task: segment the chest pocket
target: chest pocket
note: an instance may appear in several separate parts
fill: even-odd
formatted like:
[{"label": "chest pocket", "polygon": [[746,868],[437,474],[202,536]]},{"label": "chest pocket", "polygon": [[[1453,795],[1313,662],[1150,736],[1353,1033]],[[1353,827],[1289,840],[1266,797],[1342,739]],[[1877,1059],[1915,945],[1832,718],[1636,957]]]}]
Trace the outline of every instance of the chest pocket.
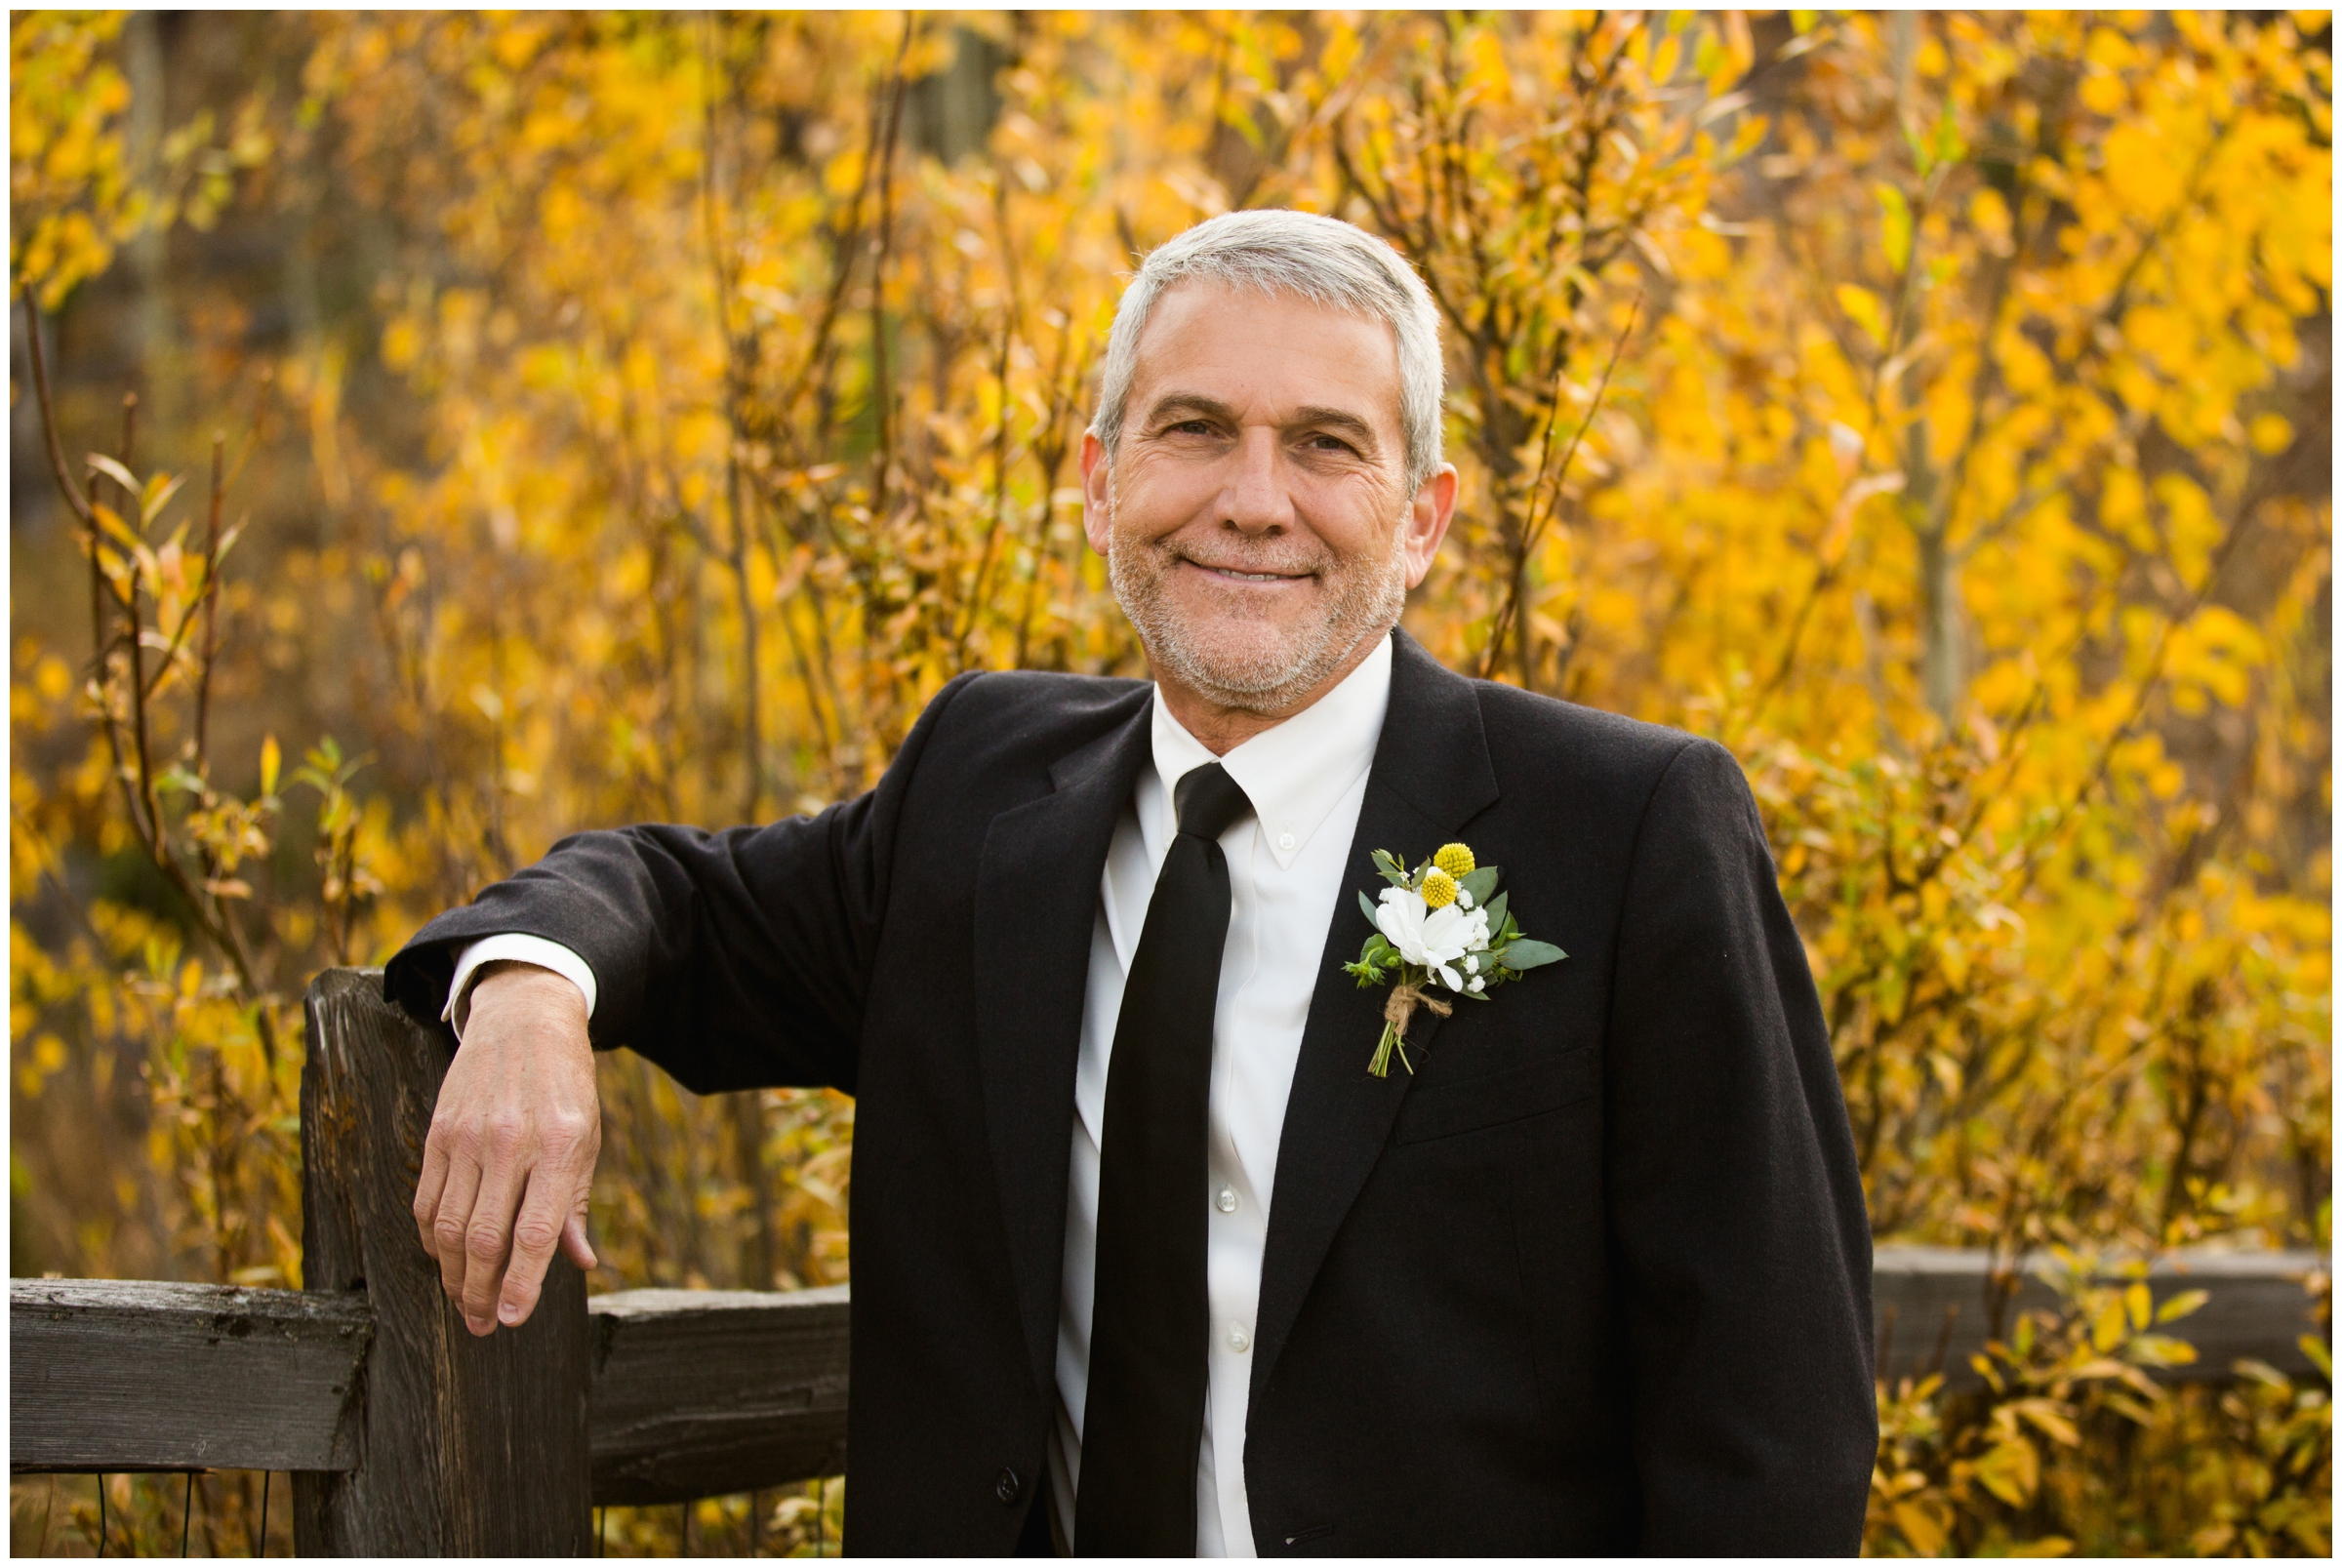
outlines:
[{"label": "chest pocket", "polygon": [[1401,1145],[1454,1136],[1549,1112],[1596,1097],[1601,1089],[1599,1046],[1587,1044],[1547,1061],[1455,1082],[1419,1087],[1407,1097],[1396,1125],[1395,1140]]}]

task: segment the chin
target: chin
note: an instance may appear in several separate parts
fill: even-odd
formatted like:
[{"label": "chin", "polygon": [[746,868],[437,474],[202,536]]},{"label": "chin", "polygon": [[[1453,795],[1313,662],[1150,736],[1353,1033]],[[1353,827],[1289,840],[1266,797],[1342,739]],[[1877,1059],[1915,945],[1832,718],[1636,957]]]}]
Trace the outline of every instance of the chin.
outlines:
[{"label": "chin", "polygon": [[1310,651],[1297,645],[1305,640],[1287,635],[1282,629],[1258,621],[1233,620],[1217,623],[1190,622],[1181,634],[1165,640],[1164,656],[1180,666],[1191,683],[1223,693],[1257,697],[1270,696],[1292,680]]}]

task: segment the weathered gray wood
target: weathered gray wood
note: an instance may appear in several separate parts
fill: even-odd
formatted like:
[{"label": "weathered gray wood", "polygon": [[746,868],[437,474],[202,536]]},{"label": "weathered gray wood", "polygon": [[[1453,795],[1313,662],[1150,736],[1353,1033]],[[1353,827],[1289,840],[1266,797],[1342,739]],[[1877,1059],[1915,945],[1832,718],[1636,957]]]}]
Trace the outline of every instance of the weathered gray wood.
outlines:
[{"label": "weathered gray wood", "polygon": [[525,1328],[474,1340],[441,1291],[435,1266],[421,1247],[410,1210],[433,1105],[454,1049],[445,1029],[420,1025],[382,1000],[380,971],[337,970],[322,974],[308,991],[308,1048],[303,1082],[305,1282],[314,1289],[366,1291],[376,1323],[350,1470],[336,1474],[303,1473],[295,1479],[296,1548],[304,1554],[552,1555],[584,1553],[591,1544],[586,1407],[588,1362],[583,1276],[556,1259],[538,1308]]},{"label": "weathered gray wood", "polygon": [[676,1502],[843,1473],[848,1374],[848,1289],[842,1286],[790,1292],[634,1290],[592,1298],[593,1368],[589,1412],[594,1502],[598,1505]]},{"label": "weathered gray wood", "polygon": [[[2158,1303],[2185,1291],[2202,1289],[2210,1296],[2201,1308],[2161,1330],[2194,1346],[2199,1357],[2190,1365],[2156,1369],[2159,1382],[2227,1380],[2238,1358],[2255,1358],[2292,1376],[2314,1370],[2296,1341],[2316,1327],[2304,1280],[2325,1265],[2322,1255],[2307,1252],[2186,1250],[2164,1255],[2150,1267],[2149,1285]],[[1892,1380],[1942,1370],[1951,1388],[1973,1387],[1980,1382],[1970,1363],[1992,1336],[1994,1300],[1989,1254],[1965,1249],[1895,1245],[1876,1248],[1874,1282],[1880,1376]],[[2001,1314],[2000,1332],[2007,1333],[2017,1312],[2055,1309],[2058,1298],[2028,1261],[2019,1267],[2020,1285]]]},{"label": "weathered gray wood", "polygon": [[353,1464],[355,1397],[373,1325],[364,1296],[147,1281],[11,1279],[9,1458],[12,1471],[199,1468],[345,1470]]}]

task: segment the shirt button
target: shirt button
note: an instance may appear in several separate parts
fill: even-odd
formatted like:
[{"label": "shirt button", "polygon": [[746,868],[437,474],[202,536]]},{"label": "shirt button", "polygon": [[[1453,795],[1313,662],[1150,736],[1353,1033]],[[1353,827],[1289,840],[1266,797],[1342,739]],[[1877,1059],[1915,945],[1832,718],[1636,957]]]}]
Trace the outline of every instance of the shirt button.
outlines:
[{"label": "shirt button", "polygon": [[1232,1350],[1240,1353],[1248,1350],[1251,1343],[1247,1330],[1241,1324],[1232,1324],[1227,1334],[1227,1343]]},{"label": "shirt button", "polygon": [[1221,1213],[1233,1213],[1238,1206],[1238,1199],[1232,1186],[1224,1186],[1219,1189],[1216,1199],[1216,1205]]},{"label": "shirt button", "polygon": [[1289,831],[1280,834],[1277,842],[1280,849],[1291,852],[1295,845],[1295,835]]},{"label": "shirt button", "polygon": [[994,1492],[1000,1503],[1013,1505],[1021,1494],[1022,1479],[1013,1467],[1003,1467],[995,1479]]}]

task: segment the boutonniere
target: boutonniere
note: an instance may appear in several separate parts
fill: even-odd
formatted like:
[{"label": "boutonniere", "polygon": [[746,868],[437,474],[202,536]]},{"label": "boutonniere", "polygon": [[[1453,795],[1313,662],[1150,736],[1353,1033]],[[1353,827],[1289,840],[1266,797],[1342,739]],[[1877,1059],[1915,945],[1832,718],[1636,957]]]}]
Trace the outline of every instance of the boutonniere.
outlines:
[{"label": "boutonniere", "polygon": [[1375,850],[1372,862],[1387,883],[1376,903],[1360,891],[1359,905],[1374,927],[1356,962],[1343,966],[1364,987],[1397,980],[1385,1008],[1385,1026],[1367,1070],[1386,1077],[1392,1052],[1413,1072],[1405,1052],[1405,1030],[1418,1006],[1448,1017],[1453,1005],[1435,992],[1441,989],[1458,998],[1484,1001],[1495,986],[1521,978],[1526,971],[1567,957],[1556,945],[1523,938],[1508,906],[1508,895],[1498,890],[1499,867],[1477,865],[1470,847],[1450,842],[1411,871],[1386,851]]}]

